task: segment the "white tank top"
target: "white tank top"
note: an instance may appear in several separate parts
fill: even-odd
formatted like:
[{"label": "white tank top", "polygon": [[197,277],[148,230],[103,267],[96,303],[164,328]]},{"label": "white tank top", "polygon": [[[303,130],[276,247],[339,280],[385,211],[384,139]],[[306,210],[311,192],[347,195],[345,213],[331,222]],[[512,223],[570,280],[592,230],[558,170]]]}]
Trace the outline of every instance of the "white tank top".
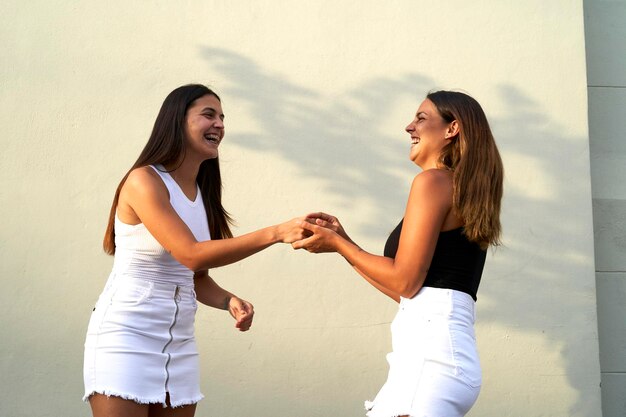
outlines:
[{"label": "white tank top", "polygon": [[[171,256],[150,233],[143,224],[131,225],[121,222],[116,213],[115,220],[115,238],[116,250],[113,268],[113,272],[117,277],[124,276],[152,281],[186,286],[193,285],[193,272]],[[205,209],[199,187],[197,187],[197,193],[195,201],[190,201],[163,166],[151,166],[160,176],[168,190],[171,204],[175,211],[189,228],[197,241],[211,240]]]}]

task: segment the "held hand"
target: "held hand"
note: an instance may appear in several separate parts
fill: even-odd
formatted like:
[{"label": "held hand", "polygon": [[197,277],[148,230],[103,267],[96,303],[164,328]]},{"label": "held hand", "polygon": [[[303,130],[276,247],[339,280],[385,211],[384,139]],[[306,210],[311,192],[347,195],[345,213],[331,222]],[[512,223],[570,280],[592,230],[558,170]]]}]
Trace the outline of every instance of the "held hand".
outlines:
[{"label": "held hand", "polygon": [[236,321],[235,327],[242,331],[247,331],[251,326],[253,320],[254,314],[254,309],[252,304],[246,301],[235,296],[230,298],[228,306],[228,310],[231,315]]},{"label": "held hand", "polygon": [[286,243],[292,243],[299,240],[303,239],[311,235],[311,233],[302,227],[303,219],[302,217],[298,217],[277,226],[278,235],[281,242]]},{"label": "held hand", "polygon": [[332,230],[345,239],[349,241],[352,241],[347,234],[339,221],[336,217],[326,213],[320,212],[311,213],[306,216],[305,220],[309,222]]},{"label": "held hand", "polygon": [[336,252],[336,239],[340,238],[336,232],[329,228],[312,224],[307,221],[302,221],[302,228],[309,232],[310,236],[301,240],[292,243],[292,247],[295,249],[304,249],[312,253]]}]

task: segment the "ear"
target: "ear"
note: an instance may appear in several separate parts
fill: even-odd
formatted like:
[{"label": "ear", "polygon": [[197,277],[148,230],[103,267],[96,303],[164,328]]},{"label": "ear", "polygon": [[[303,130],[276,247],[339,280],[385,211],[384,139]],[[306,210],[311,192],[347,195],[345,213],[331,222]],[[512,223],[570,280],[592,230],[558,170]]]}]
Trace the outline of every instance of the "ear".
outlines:
[{"label": "ear", "polygon": [[457,136],[459,132],[459,125],[457,120],[453,120],[448,126],[445,134],[445,138],[447,139],[451,139]]}]

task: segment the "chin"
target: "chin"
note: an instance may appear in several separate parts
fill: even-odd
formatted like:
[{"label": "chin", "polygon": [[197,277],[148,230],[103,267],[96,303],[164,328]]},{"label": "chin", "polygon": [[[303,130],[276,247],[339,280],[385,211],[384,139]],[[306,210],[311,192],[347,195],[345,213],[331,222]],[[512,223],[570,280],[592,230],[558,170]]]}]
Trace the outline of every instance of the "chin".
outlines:
[{"label": "chin", "polygon": [[421,162],[419,159],[419,155],[410,155],[409,159],[417,166],[421,168],[422,166]]},{"label": "chin", "polygon": [[212,154],[204,155],[203,160],[210,160],[215,159],[219,156],[216,152],[215,154]]}]

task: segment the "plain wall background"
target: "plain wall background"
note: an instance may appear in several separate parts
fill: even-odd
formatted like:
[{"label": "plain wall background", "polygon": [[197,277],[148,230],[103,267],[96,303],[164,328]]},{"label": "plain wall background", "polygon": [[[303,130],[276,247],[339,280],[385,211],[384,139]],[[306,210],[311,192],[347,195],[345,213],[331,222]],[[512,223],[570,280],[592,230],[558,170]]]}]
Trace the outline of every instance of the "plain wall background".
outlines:
[{"label": "plain wall background", "polygon": [[[419,171],[407,158],[410,142],[404,128],[429,89],[463,89],[481,102],[490,120],[504,160],[506,177],[502,218],[505,246],[490,254],[479,293],[477,330],[485,384],[472,416],[600,416],[600,386],[588,135],[583,9],[581,1],[359,1],[156,2],[22,1],[4,0],[0,17],[0,78],[1,204],[0,253],[2,336],[0,347],[0,416],[83,416],[90,412],[82,397],[82,347],[89,314],[110,270],[112,259],[102,254],[101,240],[115,187],[145,143],[162,100],[175,86],[198,81],[214,87],[223,99],[227,133],[220,151],[226,207],[237,219],[236,235],[318,209],[337,214],[353,238],[369,251],[381,253],[387,235],[401,218],[411,179]],[[254,303],[258,314],[252,332],[240,335],[225,312],[202,307],[197,315],[197,337],[201,354],[204,400],[199,404],[197,416],[361,416],[363,400],[372,398],[386,378],[385,355],[390,349],[389,328],[397,307],[366,284],[338,256],[293,252],[289,246],[276,246],[252,258],[211,272],[219,284]]]}]

